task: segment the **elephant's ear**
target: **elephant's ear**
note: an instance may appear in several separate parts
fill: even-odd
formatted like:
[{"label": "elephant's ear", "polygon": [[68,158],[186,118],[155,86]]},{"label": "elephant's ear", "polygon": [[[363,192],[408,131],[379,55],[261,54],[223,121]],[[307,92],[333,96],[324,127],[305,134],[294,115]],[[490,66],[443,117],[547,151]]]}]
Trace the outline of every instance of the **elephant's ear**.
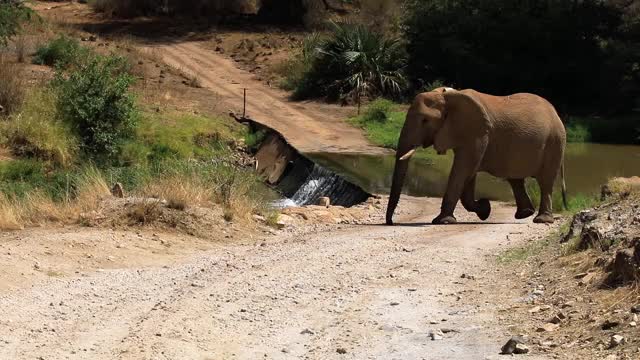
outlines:
[{"label": "elephant's ear", "polygon": [[461,144],[469,142],[487,135],[491,127],[491,118],[485,106],[480,100],[476,92],[472,90],[465,90],[461,91],[448,91],[443,94],[445,101],[445,118],[443,126],[436,136],[435,145],[436,149],[440,151],[457,147]]}]

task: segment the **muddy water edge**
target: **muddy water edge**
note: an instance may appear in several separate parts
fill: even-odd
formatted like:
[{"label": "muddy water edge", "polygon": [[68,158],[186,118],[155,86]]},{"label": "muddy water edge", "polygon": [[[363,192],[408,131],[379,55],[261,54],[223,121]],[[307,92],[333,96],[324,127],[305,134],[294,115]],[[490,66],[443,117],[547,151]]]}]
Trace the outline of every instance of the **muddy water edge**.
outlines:
[{"label": "muddy water edge", "polygon": [[[640,176],[640,146],[630,145],[585,144],[569,144],[565,155],[567,188],[570,194],[583,194],[587,195],[599,193],[601,187],[609,178],[617,176]],[[341,175],[371,193],[387,194],[390,188],[395,159],[393,155],[383,156],[335,153],[314,153],[305,155],[315,162]],[[409,172],[403,189],[406,194],[414,196],[443,196],[453,157],[452,151],[443,156],[436,155],[432,149],[424,150],[411,160]],[[508,183],[482,172],[478,177],[477,196],[495,200],[511,201],[513,197]]]}]

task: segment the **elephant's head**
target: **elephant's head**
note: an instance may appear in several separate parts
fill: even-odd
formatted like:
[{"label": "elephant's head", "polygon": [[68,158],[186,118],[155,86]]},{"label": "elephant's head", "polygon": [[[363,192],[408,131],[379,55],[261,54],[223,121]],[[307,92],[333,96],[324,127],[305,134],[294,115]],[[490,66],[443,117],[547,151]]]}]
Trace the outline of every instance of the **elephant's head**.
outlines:
[{"label": "elephant's head", "polygon": [[433,145],[439,154],[444,154],[449,149],[454,149],[466,143],[472,143],[474,138],[479,138],[488,133],[490,123],[487,111],[473,90],[458,91],[450,88],[439,88],[430,92],[422,93],[416,96],[407,114],[397,147],[395,167],[386,216],[386,224],[393,225],[393,214],[398,203],[410,159],[419,147],[426,148]]}]

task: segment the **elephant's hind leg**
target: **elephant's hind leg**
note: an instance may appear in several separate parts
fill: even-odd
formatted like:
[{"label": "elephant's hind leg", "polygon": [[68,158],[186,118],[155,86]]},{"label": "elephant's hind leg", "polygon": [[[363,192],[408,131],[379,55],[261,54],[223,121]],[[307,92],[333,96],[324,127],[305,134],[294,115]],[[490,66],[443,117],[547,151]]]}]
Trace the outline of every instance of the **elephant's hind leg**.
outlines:
[{"label": "elephant's hind leg", "polygon": [[525,188],[524,179],[507,179],[510,184],[516,201],[517,206],[517,210],[515,216],[516,219],[522,219],[527,218],[533,215],[535,211],[534,207],[527,193]]},{"label": "elephant's hind leg", "polygon": [[466,183],[461,197],[461,201],[465,209],[470,212],[475,212],[481,220],[486,220],[489,216],[491,212],[491,208],[490,203],[488,199],[479,199],[477,202],[475,199],[475,193],[476,175],[474,175],[468,179]]}]

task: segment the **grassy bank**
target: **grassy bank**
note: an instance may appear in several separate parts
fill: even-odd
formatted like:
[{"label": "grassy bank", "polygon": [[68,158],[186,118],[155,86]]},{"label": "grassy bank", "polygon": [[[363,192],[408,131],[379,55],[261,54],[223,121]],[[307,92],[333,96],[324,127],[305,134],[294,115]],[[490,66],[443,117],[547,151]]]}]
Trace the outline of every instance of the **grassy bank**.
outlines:
[{"label": "grassy bank", "polygon": [[[225,220],[251,221],[253,214],[260,214],[269,219],[274,218],[273,211],[268,204],[275,196],[251,170],[237,164],[236,144],[247,135],[241,125],[213,117],[177,111],[160,111],[151,104],[140,103],[131,87],[134,81],[127,58],[116,55],[98,55],[75,40],[62,36],[40,47],[32,61],[55,67],[54,79],[29,88],[25,86],[22,92],[11,92],[9,86],[16,83],[23,74],[19,71],[1,71],[0,92],[11,98],[13,107],[0,115],[0,208],[0,229],[16,229],[52,221],[77,222],[87,213],[97,209],[102,200],[109,196],[112,185],[121,182],[126,193],[144,198],[164,199],[169,208],[183,211],[192,206],[222,208]],[[12,63],[12,69],[20,69],[20,65],[3,57],[2,63]]]}]

